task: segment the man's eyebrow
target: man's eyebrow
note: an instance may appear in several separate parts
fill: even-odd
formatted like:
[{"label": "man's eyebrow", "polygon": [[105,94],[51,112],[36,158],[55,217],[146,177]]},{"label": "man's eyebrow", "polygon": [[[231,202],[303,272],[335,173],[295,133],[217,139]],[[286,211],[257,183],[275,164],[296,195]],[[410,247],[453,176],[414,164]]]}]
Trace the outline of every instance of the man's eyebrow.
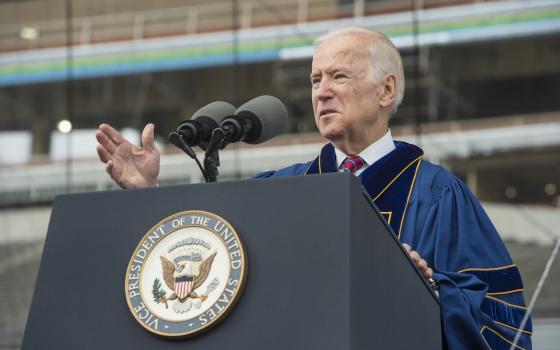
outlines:
[{"label": "man's eyebrow", "polygon": [[346,73],[352,70],[348,67],[344,66],[340,66],[332,69],[331,72],[333,74],[340,72]]},{"label": "man's eyebrow", "polygon": [[[333,75],[340,72],[343,73],[347,74],[352,70],[348,67],[344,66],[339,66],[335,67],[331,67],[325,71],[327,75]],[[309,76],[310,80],[316,77],[322,76],[322,74],[320,71],[311,72]]]}]

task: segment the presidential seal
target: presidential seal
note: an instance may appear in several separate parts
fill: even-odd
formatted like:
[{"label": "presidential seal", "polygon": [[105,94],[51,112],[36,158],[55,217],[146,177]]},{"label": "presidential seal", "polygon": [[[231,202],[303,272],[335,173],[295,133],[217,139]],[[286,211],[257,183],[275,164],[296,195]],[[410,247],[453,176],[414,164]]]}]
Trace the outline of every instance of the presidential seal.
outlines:
[{"label": "presidential seal", "polygon": [[246,254],[241,241],[232,226],[219,216],[204,211],[186,211],[174,215],[163,220],[149,230],[144,236],[133,253],[127,268],[125,280],[125,294],[130,311],[138,322],[148,331],[163,336],[173,338],[193,336],[215,325],[230,312],[243,290],[247,267]]}]

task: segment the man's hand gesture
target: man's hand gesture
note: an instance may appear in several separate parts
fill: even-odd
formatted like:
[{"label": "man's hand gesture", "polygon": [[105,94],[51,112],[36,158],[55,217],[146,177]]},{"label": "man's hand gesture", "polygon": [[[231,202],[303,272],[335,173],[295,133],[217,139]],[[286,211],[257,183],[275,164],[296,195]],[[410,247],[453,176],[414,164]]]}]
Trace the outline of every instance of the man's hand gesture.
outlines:
[{"label": "man's hand gesture", "polygon": [[100,160],[106,164],[106,171],[117,184],[123,188],[135,188],[152,187],[157,186],[157,177],[159,172],[160,162],[160,155],[154,144],[154,125],[150,123],[145,126],[142,135],[142,140],[143,148],[137,146],[131,143],[127,140],[116,130],[108,124],[101,124],[96,134],[96,138],[98,141],[97,150]]}]

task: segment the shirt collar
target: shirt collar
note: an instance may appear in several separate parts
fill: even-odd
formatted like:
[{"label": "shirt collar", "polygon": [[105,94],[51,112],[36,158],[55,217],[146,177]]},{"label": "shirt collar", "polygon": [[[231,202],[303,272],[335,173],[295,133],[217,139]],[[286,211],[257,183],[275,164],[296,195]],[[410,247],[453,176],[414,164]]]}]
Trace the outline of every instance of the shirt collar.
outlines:
[{"label": "shirt collar", "polygon": [[[375,163],[377,161],[394,150],[396,147],[389,129],[386,134],[378,140],[371,144],[358,154],[366,163],[364,168]],[[343,162],[348,155],[341,151],[335,146],[334,148],[336,156],[337,167],[340,168]]]}]

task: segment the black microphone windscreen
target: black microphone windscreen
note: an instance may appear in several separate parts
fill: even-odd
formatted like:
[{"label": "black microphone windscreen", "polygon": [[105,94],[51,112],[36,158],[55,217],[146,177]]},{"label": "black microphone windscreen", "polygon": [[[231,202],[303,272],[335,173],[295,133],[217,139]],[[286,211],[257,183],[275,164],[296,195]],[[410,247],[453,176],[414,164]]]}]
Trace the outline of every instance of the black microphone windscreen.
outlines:
[{"label": "black microphone windscreen", "polygon": [[192,115],[191,120],[196,120],[206,125],[212,129],[217,128],[222,120],[226,117],[234,114],[236,110],[234,106],[229,103],[222,101],[215,101],[199,109]]},{"label": "black microphone windscreen", "polygon": [[255,116],[260,123],[260,133],[254,135],[254,137],[246,138],[245,142],[252,144],[258,144],[268,140],[282,132],[287,120],[288,116],[286,108],[282,101],[273,96],[268,95],[264,95],[255,98],[247,102],[238,108],[235,112],[235,114],[240,115],[249,113]]}]

